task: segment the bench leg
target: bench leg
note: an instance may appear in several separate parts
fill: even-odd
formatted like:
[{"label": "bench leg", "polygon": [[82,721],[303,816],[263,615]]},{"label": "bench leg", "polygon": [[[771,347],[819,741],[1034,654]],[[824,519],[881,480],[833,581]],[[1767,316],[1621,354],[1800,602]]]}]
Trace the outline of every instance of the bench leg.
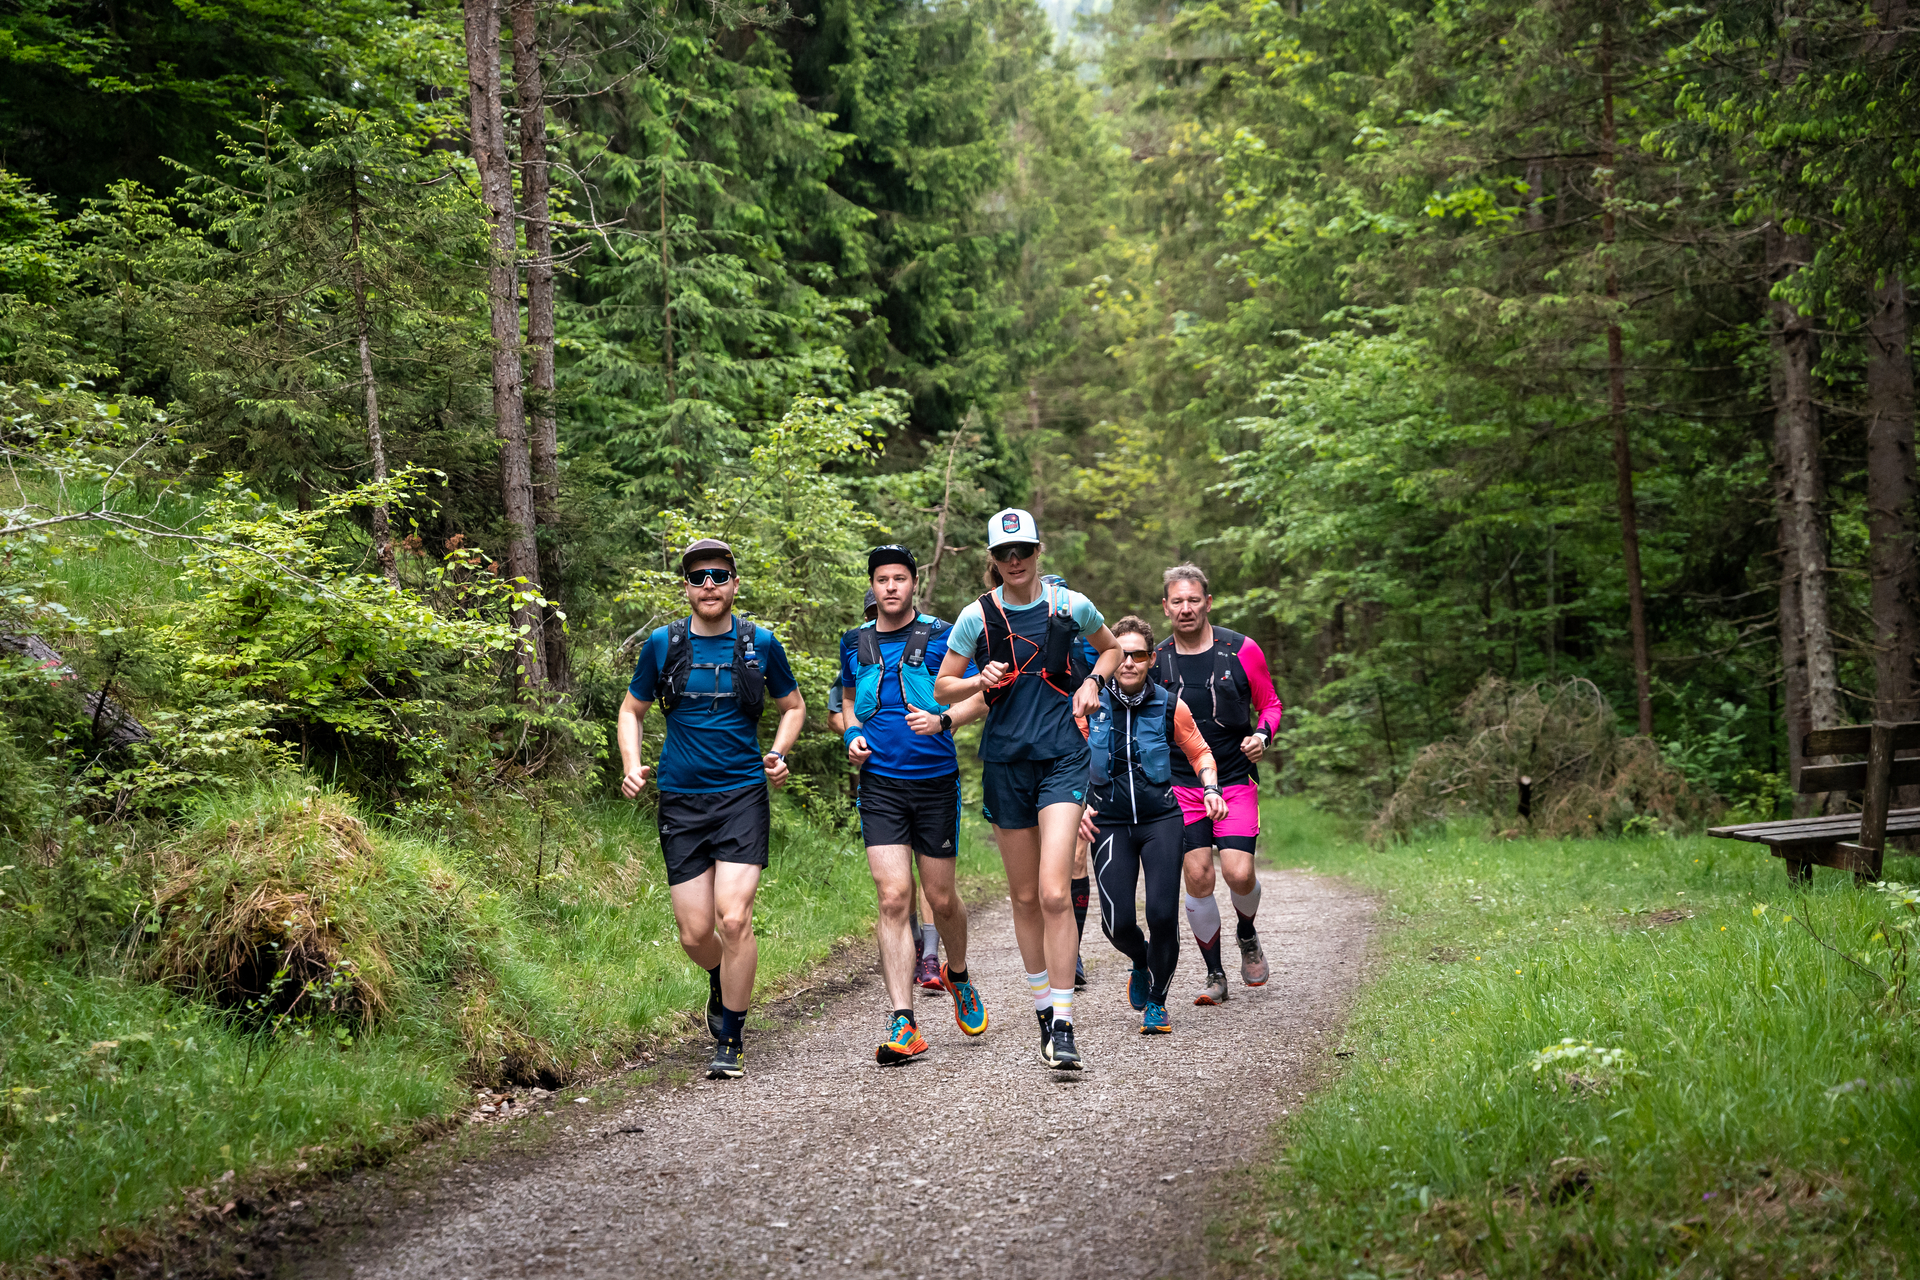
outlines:
[{"label": "bench leg", "polygon": [[1785,864],[1790,883],[1798,885],[1810,885],[1812,881],[1813,863],[1787,858]]}]

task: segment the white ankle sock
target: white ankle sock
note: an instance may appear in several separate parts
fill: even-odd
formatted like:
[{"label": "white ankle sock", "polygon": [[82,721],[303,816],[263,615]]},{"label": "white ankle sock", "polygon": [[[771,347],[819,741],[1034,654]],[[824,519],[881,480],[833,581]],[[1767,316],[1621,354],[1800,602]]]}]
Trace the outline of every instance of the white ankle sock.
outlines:
[{"label": "white ankle sock", "polygon": [[1070,987],[1065,989],[1052,988],[1050,993],[1053,1016],[1056,1021],[1073,1022],[1072,1007],[1074,990]]},{"label": "white ankle sock", "polygon": [[1190,894],[1183,894],[1185,911],[1189,925],[1197,942],[1210,947],[1219,937],[1221,930],[1221,919],[1216,899],[1212,897],[1197,898]]},{"label": "white ankle sock", "polygon": [[1025,975],[1036,1012],[1048,1010],[1052,1007],[1052,991],[1048,973],[1042,972],[1037,974],[1029,973]]}]

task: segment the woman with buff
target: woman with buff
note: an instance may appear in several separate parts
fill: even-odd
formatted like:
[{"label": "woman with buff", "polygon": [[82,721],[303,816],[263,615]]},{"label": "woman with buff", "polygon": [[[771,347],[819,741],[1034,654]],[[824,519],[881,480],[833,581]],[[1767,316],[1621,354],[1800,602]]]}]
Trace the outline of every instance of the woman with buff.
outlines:
[{"label": "woman with buff", "polygon": [[[1182,809],[1172,790],[1172,752],[1177,749],[1202,781],[1206,812],[1217,821],[1227,814],[1213,757],[1189,709],[1175,694],[1150,681],[1155,649],[1150,625],[1131,614],[1112,626],[1120,657],[1115,679],[1102,690],[1094,715],[1081,721],[1091,752],[1091,795],[1080,834],[1092,844],[1092,865],[1101,898],[1102,928],[1113,945],[1133,960],[1128,1002],[1142,1015],[1142,1034],[1164,1034],[1171,1030],[1165,1002],[1178,957],[1182,892]],[[1144,870],[1147,931],[1144,935],[1135,917],[1135,895]]]}]

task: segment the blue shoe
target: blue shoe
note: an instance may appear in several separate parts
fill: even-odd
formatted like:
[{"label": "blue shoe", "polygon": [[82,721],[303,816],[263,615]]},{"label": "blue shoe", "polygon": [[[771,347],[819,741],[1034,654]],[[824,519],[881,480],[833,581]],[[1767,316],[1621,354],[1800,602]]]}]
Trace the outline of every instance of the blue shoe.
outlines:
[{"label": "blue shoe", "polygon": [[1128,987],[1128,997],[1130,1005],[1137,1013],[1147,1008],[1150,986],[1150,975],[1147,969],[1137,966],[1132,969]]},{"label": "blue shoe", "polygon": [[1157,1035],[1168,1034],[1171,1029],[1169,1016],[1164,1005],[1156,1002],[1149,1002],[1145,1005],[1141,1030],[1143,1035]]}]

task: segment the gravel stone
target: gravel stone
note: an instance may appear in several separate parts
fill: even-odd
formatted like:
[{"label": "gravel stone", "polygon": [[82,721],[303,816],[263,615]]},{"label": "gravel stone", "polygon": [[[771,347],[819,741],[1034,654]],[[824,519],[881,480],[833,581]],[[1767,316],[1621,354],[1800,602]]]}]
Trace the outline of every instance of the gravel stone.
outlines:
[{"label": "gravel stone", "polygon": [[[871,969],[812,1018],[796,1014],[778,1031],[747,1034],[746,1079],[643,1090],[572,1136],[557,1135],[541,1154],[450,1171],[422,1204],[367,1206],[370,1226],[301,1261],[292,1274],[374,1280],[434,1277],[918,1277],[1153,1277],[1202,1273],[1210,1180],[1269,1152],[1268,1129],[1326,1069],[1363,968],[1373,904],[1340,881],[1265,869],[1260,932],[1274,975],[1260,990],[1242,985],[1224,881],[1218,882],[1232,999],[1219,1009],[1191,1005],[1204,977],[1186,929],[1171,998],[1172,1035],[1143,1038],[1125,996],[1129,964],[1089,920],[1084,949],[1091,984],[1075,1000],[1076,1035],[1088,1069],[1074,1076],[1045,1068],[1005,901],[974,911],[969,966],[992,1014],[989,1032],[973,1041],[960,1034],[945,997],[921,998],[917,1012],[931,1051],[904,1067],[878,1068],[872,1052],[885,1033],[886,996]],[[676,1066],[704,1066],[708,1045],[679,1049]]]}]

